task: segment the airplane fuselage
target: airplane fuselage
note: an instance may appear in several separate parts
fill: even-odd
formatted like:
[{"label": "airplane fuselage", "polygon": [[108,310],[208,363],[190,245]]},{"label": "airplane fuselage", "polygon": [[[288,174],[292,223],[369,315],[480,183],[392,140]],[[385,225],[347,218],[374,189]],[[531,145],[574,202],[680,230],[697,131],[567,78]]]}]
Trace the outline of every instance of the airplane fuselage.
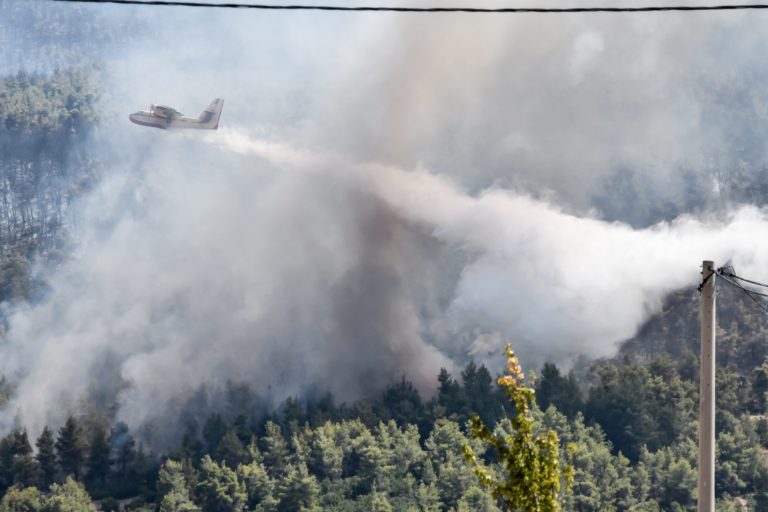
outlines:
[{"label": "airplane fuselage", "polygon": [[173,108],[163,105],[151,105],[150,111],[140,111],[129,115],[130,122],[144,126],[165,129],[173,128],[188,129],[217,129],[223,105],[223,99],[217,98],[211,103],[207,109],[203,111],[199,117],[195,118],[185,116]]},{"label": "airplane fuselage", "polygon": [[146,111],[141,111],[129,115],[129,120],[136,124],[163,129],[174,128],[201,129],[211,129],[206,124],[195,118],[185,117],[179,117],[169,118],[156,115]]}]

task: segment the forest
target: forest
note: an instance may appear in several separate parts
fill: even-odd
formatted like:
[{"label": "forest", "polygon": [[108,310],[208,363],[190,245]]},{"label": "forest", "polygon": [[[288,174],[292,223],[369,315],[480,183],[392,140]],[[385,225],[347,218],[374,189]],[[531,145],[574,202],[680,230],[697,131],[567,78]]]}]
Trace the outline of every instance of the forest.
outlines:
[{"label": "forest", "polygon": [[[461,449],[467,443],[483,456],[483,463],[491,472],[499,472],[493,453],[466,433],[467,419],[475,413],[501,433],[510,429],[510,406],[486,368],[470,362],[458,377],[443,371],[437,376],[438,394],[425,401],[405,378],[391,385],[377,399],[337,405],[331,396],[306,402],[291,398],[275,411],[254,415],[251,390],[243,384],[229,383],[225,400],[202,422],[189,421],[175,448],[165,453],[148,453],[124,424],[111,425],[98,415],[72,417],[62,426],[46,429],[32,441],[21,424],[0,442],[0,483],[5,491],[0,510],[87,510],[94,499],[103,510],[116,510],[121,503],[133,510],[189,511],[390,510],[439,511],[500,510],[477,480]],[[563,445],[573,445],[574,484],[563,496],[564,511],[696,510],[697,383],[685,374],[690,370],[664,353],[642,364],[626,359],[591,363],[586,373],[593,382],[585,394],[574,372],[563,375],[554,364],[544,365],[535,383],[538,407],[534,412],[538,430],[554,429]],[[768,361],[743,377],[736,369],[723,369],[718,372],[717,479],[718,510],[762,509],[768,502],[768,422],[765,417],[768,376]]]},{"label": "forest", "polygon": [[[510,432],[516,412],[487,366],[470,361],[455,375],[445,369],[434,377],[435,396],[422,396],[406,374],[369,399],[342,404],[319,388],[311,396],[291,397],[275,408],[260,400],[261,391],[233,379],[221,392],[201,386],[189,408],[184,409],[173,444],[162,451],[148,449],[142,441],[147,434],[114,419],[114,410],[83,407],[62,423],[32,434],[21,419],[8,428],[0,444],[0,512],[119,510],[175,512],[402,511],[448,512],[501,511],[499,503],[480,482],[462,450],[470,445],[490,474],[502,475],[497,454],[470,434],[469,421],[475,415],[498,433]],[[538,432],[556,431],[562,450],[563,464],[573,464],[573,484],[560,496],[565,511],[692,511],[696,509],[698,382],[698,317],[695,288],[671,293],[659,314],[652,317],[633,338],[624,342],[615,357],[595,360],[580,358],[567,371],[550,362],[528,373],[537,403],[532,412]],[[77,51],[96,54],[100,45],[115,44],[115,38],[99,32],[97,19],[78,32],[40,10],[26,10],[17,3],[0,4],[0,15],[27,16],[29,23],[59,27],[51,48],[70,48],[55,59],[67,66],[53,71],[24,70],[0,75],[0,302],[4,308],[40,299],[47,283],[34,268],[52,268],[71,251],[69,232],[73,204],[98,181],[104,165],[87,150],[90,136],[99,123],[98,106],[102,92],[98,65],[77,66]],[[723,286],[719,293],[716,496],[718,511],[768,510],[768,320],[741,292]],[[731,172],[716,171],[717,193],[706,186],[714,177],[700,171],[680,172],[691,195],[655,198],[653,186],[632,169],[619,169],[596,199],[606,217],[640,226],[700,209],[717,194],[718,204],[768,202],[768,169],[730,161]],[[0,22],[0,42],[22,39],[10,54],[25,61],[23,36]],[[0,380],[0,407],[14,394],[13,375]],[[566,446],[573,447],[571,459],[566,460]],[[42,46],[39,57],[44,60],[48,46]]]}]

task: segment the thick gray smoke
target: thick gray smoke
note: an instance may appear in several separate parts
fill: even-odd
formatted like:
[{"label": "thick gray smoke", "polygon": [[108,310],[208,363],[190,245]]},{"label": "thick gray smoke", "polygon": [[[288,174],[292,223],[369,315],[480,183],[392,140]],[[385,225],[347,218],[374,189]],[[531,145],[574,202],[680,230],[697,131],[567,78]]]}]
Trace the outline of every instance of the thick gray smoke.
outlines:
[{"label": "thick gray smoke", "polygon": [[[684,216],[641,229],[605,220],[595,201],[618,168],[631,167],[655,190],[672,198],[685,192],[679,169],[694,170],[708,197],[718,197],[714,160],[765,164],[765,96],[754,85],[768,70],[756,49],[768,39],[757,14],[517,17],[286,14],[166,9],[130,14],[138,20],[134,39],[108,58],[109,101],[91,151],[110,163],[102,182],[73,212],[78,251],[48,278],[51,293],[41,302],[11,312],[6,343],[0,347],[0,370],[18,384],[8,418],[19,410],[33,432],[77,409],[91,396],[115,396],[118,418],[135,427],[172,416],[201,383],[247,382],[272,401],[329,390],[344,401],[370,395],[404,374],[428,393],[441,366],[453,369],[471,356],[495,358],[508,338],[530,366],[548,358],[563,362],[576,354],[609,355],[656,309],[667,292],[695,284],[701,259],[732,260],[742,273],[768,280],[768,247],[758,235],[768,229],[766,214],[751,206]],[[226,99],[220,130],[214,134],[160,132],[127,124],[126,114],[157,100],[196,115],[216,95]],[[126,8],[104,8],[106,19],[125,24]],[[732,120],[735,91],[746,91]]]}]

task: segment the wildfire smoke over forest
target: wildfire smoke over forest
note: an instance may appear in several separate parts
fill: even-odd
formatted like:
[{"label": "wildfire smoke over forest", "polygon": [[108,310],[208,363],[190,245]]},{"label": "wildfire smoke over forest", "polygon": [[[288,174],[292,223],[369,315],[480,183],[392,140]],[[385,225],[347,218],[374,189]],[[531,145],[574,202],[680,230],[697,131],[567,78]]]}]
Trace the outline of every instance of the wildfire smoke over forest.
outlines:
[{"label": "wildfire smoke over forest", "polygon": [[[768,280],[768,248],[759,236],[768,226],[762,203],[752,204],[746,183],[758,183],[766,162],[766,64],[755,58],[768,33],[742,31],[747,15],[690,15],[519,17],[403,17],[392,15],[242,14],[170,10],[158,18],[153,11],[112,6],[85,9],[102,17],[106,27],[143,26],[126,44],[104,46],[102,118],[87,148],[105,167],[100,182],[71,209],[77,252],[45,277],[48,293],[38,301],[9,310],[7,339],[0,349],[0,370],[16,384],[7,422],[19,412],[32,431],[54,423],[89,399],[116,404],[116,417],[135,427],[180,413],[201,384],[249,383],[260,396],[277,403],[289,396],[331,391],[340,401],[370,396],[404,374],[428,394],[440,367],[453,368],[471,358],[497,360],[507,338],[526,364],[610,355],[657,309],[668,292],[695,285],[700,260],[730,261],[745,274]],[[154,131],[128,124],[126,114],[159,98],[191,115],[218,96],[227,99],[219,131],[209,135]]]}]

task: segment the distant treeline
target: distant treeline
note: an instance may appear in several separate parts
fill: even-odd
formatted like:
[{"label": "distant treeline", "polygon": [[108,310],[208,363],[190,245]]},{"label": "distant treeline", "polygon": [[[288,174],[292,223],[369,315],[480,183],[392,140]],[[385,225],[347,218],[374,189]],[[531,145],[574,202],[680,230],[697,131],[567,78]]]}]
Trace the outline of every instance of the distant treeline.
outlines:
[{"label": "distant treeline", "polygon": [[[0,487],[5,490],[0,510],[86,510],[91,496],[100,499],[102,510],[116,510],[119,499],[128,499],[133,510],[188,511],[276,511],[314,510],[335,511],[404,510],[425,511],[498,511],[494,499],[479,485],[461,450],[464,443],[472,443],[492,471],[500,471],[493,455],[466,437],[467,418],[476,412],[500,431],[509,431],[511,408],[485,367],[470,363],[457,379],[444,370],[438,376],[438,394],[426,402],[405,378],[387,388],[377,399],[338,406],[330,396],[310,402],[290,399],[269,415],[243,407],[252,391],[243,384],[230,384],[219,409],[201,422],[189,419],[176,449],[163,454],[147,453],[122,423],[109,427],[101,411],[72,417],[55,431],[47,427],[32,445],[22,425],[0,441]],[[697,387],[694,380],[680,376],[689,370],[663,354],[644,364],[608,361],[593,364],[580,380],[572,372],[564,376],[554,364],[545,365],[536,383],[539,429],[556,429],[563,444],[574,444],[575,484],[564,497],[566,511],[694,511],[696,506],[697,428]],[[738,510],[736,499],[757,511],[768,508],[768,422],[765,418],[768,360],[746,377],[722,368],[718,374],[718,441],[716,487],[720,510]],[[55,502],[64,490],[81,508],[56,508]]]}]

